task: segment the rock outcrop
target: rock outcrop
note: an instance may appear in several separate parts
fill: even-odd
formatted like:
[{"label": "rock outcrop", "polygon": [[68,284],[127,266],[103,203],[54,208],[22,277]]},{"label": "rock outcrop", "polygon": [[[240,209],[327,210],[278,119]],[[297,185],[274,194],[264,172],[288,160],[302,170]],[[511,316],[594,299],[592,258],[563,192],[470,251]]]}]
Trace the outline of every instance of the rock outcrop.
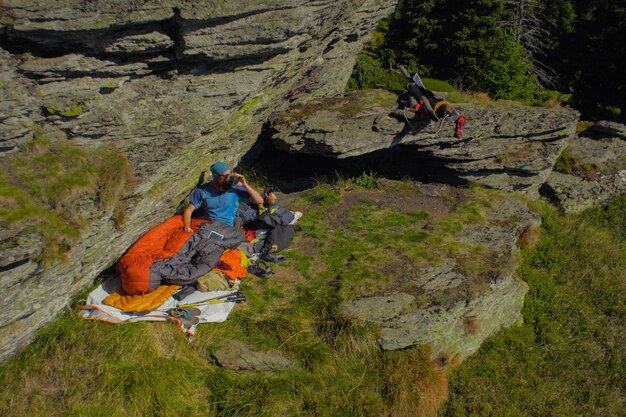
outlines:
[{"label": "rock outcrop", "polygon": [[626,126],[607,122],[600,122],[594,126],[593,131],[597,133],[590,136],[583,135],[571,141],[569,146],[561,157],[561,163],[557,164],[557,171],[551,173],[541,190],[547,197],[553,201],[566,213],[576,213],[589,208],[607,203],[616,196],[626,193],[626,139]]},{"label": "rock outcrop", "polygon": [[[133,241],[152,226],[168,217],[195,183],[201,171],[218,158],[234,164],[249,150],[271,112],[311,97],[332,96],[342,91],[351,73],[356,53],[377,21],[393,12],[394,1],[331,1],[307,2],[303,0],[206,2],[171,0],[157,2],[5,0],[0,7],[0,149],[4,170],[11,157],[36,134],[52,141],[65,140],[80,149],[93,150],[112,145],[127,157],[134,171],[135,186],[123,196],[122,204],[104,208],[91,204],[79,206],[83,222],[88,225],[62,261],[43,269],[38,261],[43,246],[37,233],[26,232],[28,224],[14,224],[3,218],[0,236],[2,247],[0,317],[0,361],[31,340],[35,331],[60,311],[77,291],[90,284],[100,271],[110,266]],[[116,210],[125,216],[124,226],[115,225],[111,218]]]},{"label": "rock outcrop", "polygon": [[315,154],[339,159],[363,155],[379,150],[403,146],[418,157],[435,160],[457,173],[458,177],[502,190],[523,192],[536,198],[540,187],[546,180],[558,156],[574,136],[578,113],[570,109],[551,109],[527,106],[504,102],[496,102],[485,104],[455,103],[456,108],[468,117],[461,140],[454,138],[454,122],[434,123],[398,109],[393,94],[377,91],[353,93],[296,107],[276,116],[271,126],[277,131],[271,138],[276,147],[287,152]]},{"label": "rock outcrop", "polygon": [[489,210],[485,222],[467,225],[452,238],[460,244],[473,245],[475,254],[490,252],[490,259],[498,260],[478,275],[463,269],[463,259],[445,257],[438,263],[404,278],[401,285],[391,284],[379,296],[359,298],[342,304],[341,309],[344,314],[364,321],[379,324],[381,331],[379,342],[383,349],[391,350],[430,343],[433,357],[451,355],[463,359],[477,351],[483,341],[500,329],[521,322],[521,311],[528,286],[517,278],[514,273],[520,260],[518,242],[521,236],[540,226],[540,218],[528,209],[525,203],[514,199],[504,199]]}]

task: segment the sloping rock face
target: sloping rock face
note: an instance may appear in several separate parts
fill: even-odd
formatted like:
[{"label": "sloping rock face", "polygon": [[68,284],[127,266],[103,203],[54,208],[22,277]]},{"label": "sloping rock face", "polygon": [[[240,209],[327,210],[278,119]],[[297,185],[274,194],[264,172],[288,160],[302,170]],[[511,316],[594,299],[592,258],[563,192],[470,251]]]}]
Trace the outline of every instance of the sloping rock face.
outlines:
[{"label": "sloping rock face", "polygon": [[579,115],[572,109],[549,109],[499,102],[488,105],[470,104],[455,104],[456,108],[468,117],[461,140],[454,137],[454,122],[434,123],[397,108],[394,95],[378,91],[352,93],[342,96],[297,107],[275,116],[272,125],[276,132],[272,137],[273,145],[282,150],[294,153],[316,154],[339,159],[362,155],[379,150],[401,146],[418,157],[438,160],[444,166],[456,172],[460,178],[502,190],[523,192],[534,197],[538,196],[538,190],[548,177],[555,161],[575,133],[575,125]]},{"label": "sloping rock face", "polygon": [[380,19],[392,13],[395,1],[327,1],[309,2],[305,0],[204,2],[177,0],[158,1],[5,0],[0,5],[0,145],[4,165],[36,132],[52,141],[69,139],[74,146],[89,150],[111,144],[124,153],[133,167],[136,184],[124,197],[125,224],[120,229],[112,223],[113,208],[102,211],[94,207],[83,207],[82,216],[89,225],[62,262],[43,269],[36,260],[43,247],[37,234],[23,233],[20,225],[4,224],[0,232],[2,246],[0,286],[4,296],[0,299],[0,361],[31,340],[35,330],[47,322],[67,304],[72,295],[89,283],[147,229],[169,216],[194,185],[201,171],[218,158],[235,165],[255,140],[270,112],[311,97],[333,96],[344,89],[363,39]]}]

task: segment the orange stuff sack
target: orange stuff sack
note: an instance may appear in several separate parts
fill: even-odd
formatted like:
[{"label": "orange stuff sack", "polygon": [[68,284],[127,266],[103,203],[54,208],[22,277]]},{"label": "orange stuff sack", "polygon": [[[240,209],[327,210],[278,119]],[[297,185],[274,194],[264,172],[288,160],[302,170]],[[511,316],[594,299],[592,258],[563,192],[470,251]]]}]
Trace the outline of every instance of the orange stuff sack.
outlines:
[{"label": "orange stuff sack", "polygon": [[248,273],[247,269],[242,266],[242,252],[236,249],[231,250],[226,250],[222,255],[219,262],[213,270],[218,270],[224,273],[230,280],[234,280],[245,277]]},{"label": "orange stuff sack", "polygon": [[[161,283],[150,277],[150,268],[152,264],[173,256],[180,250],[192,234],[183,230],[182,215],[176,215],[151,229],[132,245],[116,264],[116,268],[121,278],[122,287],[128,295],[143,294],[158,288]],[[202,219],[192,219],[191,227],[195,233],[202,223],[209,221]]]}]

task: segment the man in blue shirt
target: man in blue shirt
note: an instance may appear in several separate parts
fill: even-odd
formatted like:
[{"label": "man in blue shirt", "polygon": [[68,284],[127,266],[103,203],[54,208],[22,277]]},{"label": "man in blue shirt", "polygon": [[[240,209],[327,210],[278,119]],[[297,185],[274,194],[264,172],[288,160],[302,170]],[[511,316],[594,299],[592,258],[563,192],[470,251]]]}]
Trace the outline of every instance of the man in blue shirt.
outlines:
[{"label": "man in blue shirt", "polygon": [[214,179],[211,182],[198,187],[193,191],[190,197],[190,203],[184,211],[183,216],[184,230],[187,232],[193,232],[190,226],[191,220],[191,215],[195,209],[201,209],[202,213],[201,217],[210,218],[216,221],[220,221],[234,227],[234,222],[235,216],[240,199],[247,198],[254,204],[259,204],[263,202],[261,195],[245,181],[244,176],[233,172],[234,180],[232,185],[228,180],[228,176],[232,173],[230,167],[225,163],[220,161],[213,164],[210,168]]}]

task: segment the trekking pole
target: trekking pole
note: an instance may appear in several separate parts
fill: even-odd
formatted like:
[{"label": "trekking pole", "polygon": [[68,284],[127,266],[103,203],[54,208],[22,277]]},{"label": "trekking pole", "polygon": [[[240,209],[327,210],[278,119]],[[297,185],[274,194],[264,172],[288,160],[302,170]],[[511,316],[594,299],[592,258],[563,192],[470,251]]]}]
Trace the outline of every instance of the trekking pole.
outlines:
[{"label": "trekking pole", "polygon": [[218,300],[225,299],[229,297],[236,297],[234,298],[243,297],[245,300],[245,297],[241,290],[236,290],[236,291],[221,295],[220,296],[212,297],[192,303],[183,304],[177,306],[178,308],[191,307],[199,305],[201,305],[209,303],[214,300]]},{"label": "trekking pole", "polygon": [[208,304],[217,304],[231,302],[238,303],[245,302],[248,300],[242,295],[240,296],[235,296],[217,299],[217,298],[212,299],[197,303],[183,305],[178,308],[186,308],[195,307]]}]

